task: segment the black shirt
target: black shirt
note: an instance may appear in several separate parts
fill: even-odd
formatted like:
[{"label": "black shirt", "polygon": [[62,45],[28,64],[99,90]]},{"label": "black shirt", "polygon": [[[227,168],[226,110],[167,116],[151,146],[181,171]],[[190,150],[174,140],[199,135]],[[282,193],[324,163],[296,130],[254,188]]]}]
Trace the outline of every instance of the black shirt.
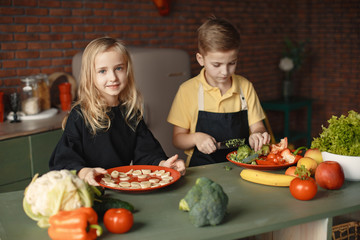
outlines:
[{"label": "black shirt", "polygon": [[70,113],[62,136],[51,156],[49,164],[50,170],[58,170],[62,169],[79,170],[85,167],[101,167],[106,169],[121,166],[130,165],[131,161],[136,165],[157,165],[163,160],[168,158],[159,143],[148,128],[142,119],[134,130],[129,127],[125,121],[123,111],[120,107],[112,107],[108,115],[111,120],[111,126],[107,131],[103,130],[99,131],[94,135],[90,133],[89,129],[86,125],[79,107],[75,107]]}]

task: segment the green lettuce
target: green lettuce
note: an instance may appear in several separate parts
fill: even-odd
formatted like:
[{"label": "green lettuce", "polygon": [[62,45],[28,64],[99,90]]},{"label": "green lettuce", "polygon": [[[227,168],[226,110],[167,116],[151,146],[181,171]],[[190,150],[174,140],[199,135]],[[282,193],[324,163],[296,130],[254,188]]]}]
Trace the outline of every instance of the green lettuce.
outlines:
[{"label": "green lettuce", "polygon": [[316,138],[314,138],[311,144],[311,148],[317,148],[321,151],[325,151],[331,153],[340,155],[353,156],[360,156],[360,114],[352,110],[348,112],[348,116],[341,115],[340,117],[332,116],[328,121],[329,124],[327,128],[323,126],[322,127],[323,132]]}]

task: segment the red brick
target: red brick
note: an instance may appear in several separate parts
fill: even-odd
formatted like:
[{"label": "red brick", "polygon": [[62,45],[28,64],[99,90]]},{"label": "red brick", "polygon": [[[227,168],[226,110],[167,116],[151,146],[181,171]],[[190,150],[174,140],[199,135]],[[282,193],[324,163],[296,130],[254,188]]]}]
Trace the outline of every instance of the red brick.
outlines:
[{"label": "red brick", "polygon": [[59,41],[63,39],[63,35],[61,34],[51,34],[48,33],[44,34],[38,34],[39,36],[39,40],[44,41]]},{"label": "red brick", "polygon": [[103,18],[97,17],[94,17],[90,18],[86,18],[85,21],[86,24],[99,24],[103,23]]},{"label": "red brick", "polygon": [[66,17],[68,18],[63,18],[62,20],[63,24],[71,24],[76,26],[84,23],[84,19],[80,17]]},{"label": "red brick", "polygon": [[41,51],[40,54],[40,56],[38,57],[43,58],[53,58],[62,57],[62,51],[56,50],[51,50],[47,51]]},{"label": "red brick", "polygon": [[90,32],[94,31],[94,26],[90,25],[75,25],[73,29],[75,33],[76,32]]},{"label": "red brick", "polygon": [[17,41],[35,41],[39,39],[39,38],[38,34],[30,34],[32,33],[28,34],[24,33],[25,34],[14,34],[14,40]]},{"label": "red brick", "polygon": [[95,31],[98,32],[112,32],[114,31],[114,27],[113,25],[109,25],[105,26],[101,25],[99,26],[95,26]]},{"label": "red brick", "polygon": [[6,43],[1,43],[1,50],[17,50],[26,49],[27,46],[26,43],[20,42],[21,43],[9,42],[10,43],[4,42]]},{"label": "red brick", "polygon": [[84,2],[84,6],[85,8],[96,9],[102,9],[104,5],[102,1],[97,2],[95,1],[91,2]]},{"label": "red brick", "polygon": [[48,42],[29,42],[28,45],[28,49],[46,49],[50,48],[50,43]]},{"label": "red brick", "polygon": [[51,43],[51,48],[56,49],[65,49],[72,48],[72,43],[70,42],[59,42],[55,43]]},{"label": "red brick", "polygon": [[39,20],[40,24],[58,24],[62,23],[62,19],[58,17],[51,17],[45,16],[47,17],[41,17]]},{"label": "red brick", "polygon": [[81,8],[83,5],[81,1],[62,1],[62,3],[61,3],[63,8]]},{"label": "red brick", "polygon": [[12,68],[25,67],[26,65],[26,61],[13,60],[11,61],[4,61],[2,62],[3,66],[3,68]]},{"label": "red brick", "polygon": [[110,10],[93,10],[94,14],[94,16],[98,17],[101,16],[112,16],[112,11]]},{"label": "red brick", "polygon": [[45,59],[40,59],[38,60],[34,60],[28,61],[28,66],[33,68],[34,67],[41,67],[50,66],[51,64],[51,60]]},{"label": "red brick", "polygon": [[18,68],[16,71],[16,76],[20,78],[28,76],[37,74],[37,73],[41,72],[40,69],[36,68],[30,68],[32,69],[26,68]]},{"label": "red brick", "polygon": [[35,7],[37,4],[37,0],[13,0],[13,2],[14,6],[29,7]]},{"label": "red brick", "polygon": [[27,27],[27,31],[30,32],[48,32],[50,31],[50,27],[46,25],[28,25]]},{"label": "red brick", "polygon": [[2,69],[1,67],[0,72],[0,77],[2,78],[6,78],[16,76],[16,71],[13,69]]},{"label": "red brick", "polygon": [[52,1],[46,0],[38,0],[39,4],[38,2],[39,7],[45,7],[52,8],[59,7],[61,6],[61,2],[60,0],[56,1],[58,0],[50,0]]},{"label": "red brick", "polygon": [[3,60],[10,59],[14,59],[14,52],[10,52],[0,51],[0,59]]},{"label": "red brick", "polygon": [[62,36],[64,41],[65,39],[65,41],[72,40],[77,40],[82,38],[83,36],[83,34],[81,33],[71,33],[67,34],[63,34]]},{"label": "red brick", "polygon": [[49,10],[46,8],[29,8],[27,9],[26,10],[26,15],[31,15],[29,16],[33,15],[38,16],[43,16],[48,15]]},{"label": "red brick", "polygon": [[7,7],[0,7],[0,16],[7,15],[12,15],[10,16],[17,15],[23,15],[24,13],[24,9],[19,8]]},{"label": "red brick", "polygon": [[49,11],[49,15],[54,17],[55,16],[70,16],[71,14],[71,10],[69,9],[50,9]]},{"label": "red brick", "polygon": [[58,33],[71,32],[73,31],[73,27],[70,25],[54,25],[56,26],[51,26],[51,32],[54,33]]},{"label": "red brick", "polygon": [[62,66],[71,65],[71,61],[72,63],[71,59],[52,59],[51,61],[51,65],[54,66]]},{"label": "red brick", "polygon": [[0,32],[7,32],[11,33],[20,32],[25,32],[26,30],[26,26],[24,25],[5,25],[1,24],[0,27]]},{"label": "red brick", "polygon": [[93,15],[92,10],[88,9],[73,9],[72,12],[72,16],[91,16]]},{"label": "red brick", "polygon": [[15,56],[18,59],[27,59],[38,58],[39,56],[39,52],[37,51],[16,51]]},{"label": "red brick", "polygon": [[0,24],[8,24],[13,23],[13,18],[9,16],[0,16]]},{"label": "red brick", "polygon": [[8,34],[4,33],[3,33],[1,34],[0,35],[0,42],[11,41],[13,40],[13,34],[7,33]]},{"label": "red brick", "polygon": [[19,17],[14,17],[14,21],[15,23],[26,24],[35,24],[39,22],[39,18],[37,17],[28,16],[24,17],[21,17],[17,16]]}]

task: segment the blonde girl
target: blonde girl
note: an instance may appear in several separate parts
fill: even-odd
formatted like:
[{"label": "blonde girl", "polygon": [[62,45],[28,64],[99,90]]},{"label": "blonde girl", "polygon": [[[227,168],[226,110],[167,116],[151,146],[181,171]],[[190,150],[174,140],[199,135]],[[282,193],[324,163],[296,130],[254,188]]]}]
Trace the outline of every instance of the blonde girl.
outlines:
[{"label": "blonde girl", "polygon": [[98,185],[94,179],[96,175],[106,173],[105,169],[132,164],[143,165],[156,165],[174,168],[184,174],[185,170],[184,161],[175,156],[168,158],[164,152],[160,144],[154,137],[143,120],[142,98],[136,87],[135,83],[131,58],[123,43],[118,40],[107,37],[103,37],[94,40],[88,44],[83,53],[78,94],[78,99],[75,103],[64,125],[64,132],[51,157],[49,165],[51,170],[60,169],[74,169],[78,171],[78,176],[93,185]]}]

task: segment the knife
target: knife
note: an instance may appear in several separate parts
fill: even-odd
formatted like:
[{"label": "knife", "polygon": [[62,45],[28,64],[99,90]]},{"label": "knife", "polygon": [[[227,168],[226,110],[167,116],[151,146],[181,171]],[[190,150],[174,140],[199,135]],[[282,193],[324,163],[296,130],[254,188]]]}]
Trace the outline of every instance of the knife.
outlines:
[{"label": "knife", "polygon": [[230,140],[226,140],[221,142],[217,142],[217,149],[224,149],[235,148],[241,146],[245,144],[245,139],[228,139]]},{"label": "knife", "polygon": [[249,156],[241,160],[242,163],[246,163],[247,164],[251,163],[251,162],[259,157],[260,156],[256,153],[252,154]]}]

